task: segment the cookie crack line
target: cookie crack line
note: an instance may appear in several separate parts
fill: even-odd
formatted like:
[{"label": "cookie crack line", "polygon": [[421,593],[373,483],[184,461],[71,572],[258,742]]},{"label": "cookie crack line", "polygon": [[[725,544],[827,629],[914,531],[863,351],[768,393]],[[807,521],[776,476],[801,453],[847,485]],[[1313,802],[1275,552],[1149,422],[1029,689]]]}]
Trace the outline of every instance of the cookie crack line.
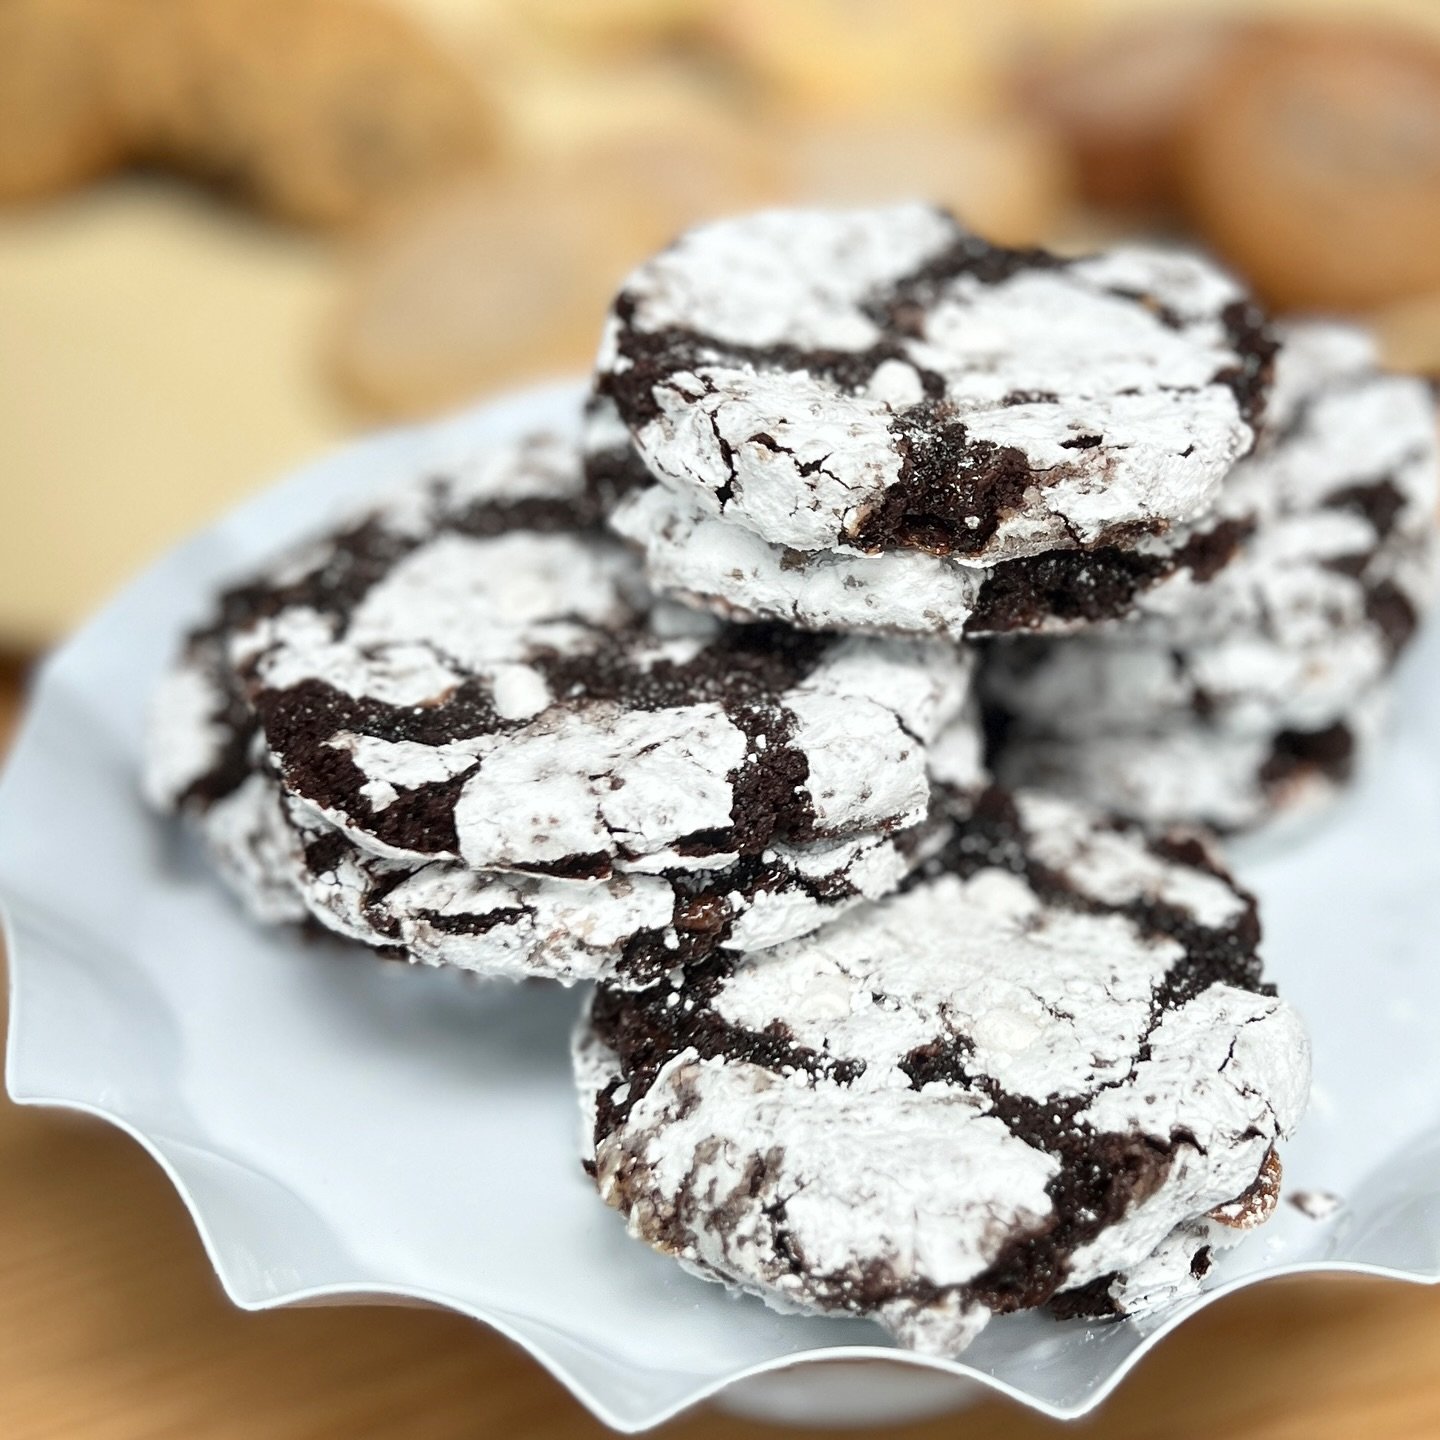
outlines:
[{"label": "cookie crack line", "polygon": [[[619,501],[612,524],[641,553],[651,583],[727,619],[780,619],[803,628],[978,637],[1027,630],[1056,635],[1136,614],[1145,593],[1185,566],[1206,521],[1243,524],[1214,507],[1221,481],[1256,444],[1271,388],[1278,343],[1265,316],[1231,278],[1194,255],[1135,246],[1078,258],[1006,250],[969,235],[946,213],[919,205],[864,211],[776,211],[699,227],[634,271],[620,289],[602,341],[590,406],[596,482]],[[1069,552],[1099,557],[1042,573],[1003,567]],[[1237,553],[1222,533],[1211,544],[1211,564]]]},{"label": "cookie crack line", "polygon": [[[725,625],[649,594],[626,551],[594,526],[598,493],[586,485],[574,432],[524,438],[459,460],[452,471],[406,482],[216,599],[214,616],[193,631],[161,699],[174,718],[153,730],[145,789],[157,808],[184,813],[243,902],[266,923],[316,923],[378,949],[485,973],[628,977],[634,984],[719,947],[763,948],[813,930],[839,910],[890,891],[920,855],[926,802],[925,751],[964,707],[972,661],[951,647],[796,633],[781,625]],[[873,763],[833,762],[837,746]]]},{"label": "cookie crack line", "polygon": [[[1230,1117],[1212,1137],[1183,1106],[1148,1113],[1145,1100],[1124,1127],[1105,1124],[1107,1096],[1166,1081],[1144,1078],[1141,1066],[1172,1063],[1154,1051],[1162,1025],[1208,995],[1217,1015],[1247,1023],[1276,1022],[1254,949],[1260,940],[1255,906],[1198,838],[1183,834],[1152,836],[1121,819],[1086,817],[1053,800],[1016,799],[994,787],[950,804],[952,836],[902,887],[901,897],[954,878],[1000,900],[991,877],[1014,877],[1036,910],[1016,912],[1022,930],[1061,913],[1118,922],[1161,963],[1123,1050],[1130,1062],[1115,1070],[1097,1054],[1076,1088],[1019,1089],[979,1060],[975,1038],[988,1021],[938,1003],[941,1032],[892,1060],[916,1097],[971,1097],[1023,1149],[1050,1158],[1044,1208],[1016,1218],[1009,1233],[971,1275],[944,1282],[863,1251],[839,1270],[807,1250],[815,1217],[794,1231],[792,1177],[817,1161],[789,1161],[771,1120],[757,1121],[756,1155],[744,1154],[742,1111],[724,1118],[716,1145],[733,1146],[722,1191],[706,1141],[683,1163],[686,1177],[673,1187],[664,1177],[664,1114],[682,1124],[709,1091],[705,1074],[732,1074],[727,1103],[770,1106],[803,1094],[894,1094],[883,1074],[871,1075],[872,1054],[851,1048],[809,1017],[802,1037],[777,1007],[787,993],[797,1007],[809,985],[824,985],[824,1014],[873,1034],[845,987],[863,984],[877,1010],[891,1013],[858,950],[852,958],[844,922],[813,952],[839,965],[836,979],[825,964],[801,987],[804,945],[753,964],[734,956],[679,967],[653,988],[621,994],[602,985],[593,999],[587,1029],[614,1059],[614,1070],[593,1092],[594,1172],[605,1196],[652,1242],[761,1293],[782,1272],[819,1308],[879,1315],[903,1330],[930,1313],[1000,1313],[1047,1304],[1077,1285],[1060,1307],[1070,1313],[1096,1313],[1121,1272],[1076,1270],[1077,1256],[1124,1255],[1125,1243],[1147,1250],[1154,1241],[1131,1239],[1093,1253],[1092,1246],[1124,1223],[1126,1235],[1163,1237],[1145,1206],[1179,1175],[1183,1194],[1209,1195],[1192,1216],[1178,1212],[1170,1224],[1202,1220],[1212,1206],[1248,1191],[1293,1121],[1294,1095],[1280,1109],[1255,1079],[1253,1111],[1266,1118],[1231,1136],[1245,1116]],[[1015,982],[1055,1024],[1074,1009],[1065,994],[1037,989],[1021,976]],[[1221,1180],[1188,1181],[1179,1153],[1190,1152]],[[904,943],[900,931],[862,929],[867,944]],[[1133,982],[1097,977],[1122,1008]],[[1269,1137],[1252,1173],[1243,1147]],[[775,964],[785,968],[772,995],[762,989]],[[1216,1070],[1228,1073],[1239,1057],[1233,1042]],[[1293,1021],[1282,1021],[1277,1043],[1294,1043]],[[1096,865],[1130,876],[1118,889]],[[1247,995],[1261,1000],[1263,1015],[1232,998]],[[736,994],[767,997],[749,1012]],[[904,997],[894,997],[897,1013],[911,1013]],[[741,1080],[753,1069],[775,1080]]]}]

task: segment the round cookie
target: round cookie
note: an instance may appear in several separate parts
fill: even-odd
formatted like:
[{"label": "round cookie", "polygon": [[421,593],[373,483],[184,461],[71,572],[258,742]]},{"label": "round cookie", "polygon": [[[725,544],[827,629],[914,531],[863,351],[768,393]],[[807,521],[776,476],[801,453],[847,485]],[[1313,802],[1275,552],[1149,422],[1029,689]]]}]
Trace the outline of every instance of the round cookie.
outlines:
[{"label": "round cookie", "polygon": [[1016,33],[1001,10],[982,15],[972,7],[934,4],[931,0],[893,0],[879,8],[848,0],[789,0],[781,7],[764,0],[729,0],[704,6],[704,41],[727,72],[734,71],[749,99],[772,123],[798,116],[831,124],[847,119],[882,125],[887,118],[958,113],[967,119],[1002,108],[1003,79]]},{"label": "round cookie", "polygon": [[[384,858],[331,827],[316,807],[281,788],[235,657],[253,650],[253,630],[324,590],[340,611],[370,592],[381,576],[447,525],[485,534],[513,525],[595,538],[596,499],[580,486],[571,442],[546,436],[440,467],[443,474],[410,481],[355,523],[289,557],[262,581],[226,591],[212,620],[192,634],[183,655],[154,696],[145,760],[144,793],[155,808],[190,816],[218,869],[254,915],[265,922],[313,920],[369,945],[490,975],[543,975],[566,979],[624,976],[643,979],[716,948],[760,949],[806,932],[855,903],[892,891],[925,851],[933,828],[921,824],[898,835],[865,832],[830,841],[775,843],[743,858],[721,857],[719,867],[701,868],[693,857],[650,874],[618,873],[594,882],[476,871],[456,861]],[[938,771],[960,786],[981,784],[981,749],[975,711],[969,704],[928,749]]]},{"label": "round cookie", "polygon": [[1318,23],[1311,18],[1253,28],[1215,71],[1190,116],[1178,149],[1178,180],[1190,218],[1203,236],[1250,277],[1266,300],[1280,306],[1321,310],[1363,308],[1440,289],[1440,252],[1432,239],[1440,230],[1440,47],[1433,36],[1384,25]]},{"label": "round cookie", "polygon": [[1126,212],[1128,217],[1152,221],[1176,208],[1176,146],[1188,114],[1225,61],[1234,44],[1233,28],[1213,13],[1171,13],[1122,17],[1092,28],[1075,41],[1051,45],[1019,68],[1019,86],[1026,108],[1048,122],[1066,146],[1081,196],[1088,205]]},{"label": "round cookie", "polygon": [[820,119],[812,114],[782,128],[767,147],[783,164],[787,180],[783,193],[790,204],[829,206],[878,205],[923,197],[955,209],[977,232],[1000,244],[1027,245],[1054,234],[1072,219],[1074,197],[1068,160],[1052,127],[1010,107],[986,117],[959,117],[947,104],[921,116],[884,118]]},{"label": "round cookie", "polygon": [[1261,1215],[1276,1178],[1275,1147],[1298,1123],[1308,1091],[1308,1046],[1299,1018],[1260,984],[1255,907],[1196,839],[1153,838],[1050,797],[989,791],[957,812],[947,846],[896,897],[853,911],[812,941],[798,941],[757,957],[711,959],[638,994],[601,986],[577,1034],[576,1069],[600,1194],[626,1216],[630,1231],[701,1275],[759,1295],[775,1306],[872,1317],[912,1348],[953,1355],[994,1315],[1057,1301],[1066,1313],[1112,1313],[1177,1269],[1166,1258],[1182,1252],[1192,1277],[1204,1272],[1211,1216]]},{"label": "round cookie", "polygon": [[980,566],[916,550],[870,554],[849,547],[809,552],[771,544],[745,527],[712,515],[705,507],[653,481],[612,401],[592,394],[585,409],[585,467],[591,491],[609,514],[610,526],[641,554],[647,581],[658,591],[735,621],[781,621],[801,629],[969,637],[1014,633],[1065,634],[1135,614],[1138,596],[1183,569],[1202,582],[1230,562],[1254,520],[1250,496],[1229,504],[1225,493],[1207,518],[1166,537],[1138,536],[1131,547],[1109,546],[1087,551],[1062,550]]},{"label": "round cookie", "polygon": [[[154,808],[187,816],[216,869],[253,918],[263,923],[314,923],[356,941],[419,963],[454,966],[482,975],[648,984],[675,967],[720,949],[757,950],[803,935],[862,901],[891,892],[937,842],[940,827],[925,823],[899,836],[868,835],[800,848],[781,844],[718,871],[671,870],[655,874],[617,874],[594,884],[471,870],[450,861],[419,862],[383,859],[360,848],[283,789],[266,767],[255,721],[242,701],[216,638],[198,637],[155,695],[143,787]],[[972,713],[965,727],[953,727],[935,754],[948,779],[973,790],[980,788],[979,737]]]},{"label": "round cookie", "polygon": [[596,879],[620,870],[718,869],[780,841],[798,844],[910,827],[927,811],[926,746],[960,713],[968,691],[972,657],[944,644],[798,635],[775,627],[732,626],[649,596],[626,549],[593,530],[574,440],[550,435],[488,453],[470,479],[401,490],[394,504],[281,561],[268,575],[221,598],[230,657],[260,722],[270,760],[285,786],[368,850],[393,858],[462,860],[468,867]]},{"label": "round cookie", "polygon": [[467,69],[398,8],[360,0],[127,0],[115,53],[122,124],[136,156],[230,186],[286,219],[317,225],[346,225],[371,219],[390,206],[483,160],[494,150],[494,127],[488,104]]},{"label": "round cookie", "polygon": [[[1319,378],[1268,446],[1238,467],[1227,488],[1253,496],[1261,520],[1233,563],[1204,584],[1173,576],[1136,601],[1141,619],[1058,643],[1022,641],[993,647],[985,668],[986,696],[1026,729],[1059,737],[1141,730],[1190,718],[1251,733],[1322,729],[1383,681],[1434,597],[1437,556],[1435,506],[1440,493],[1434,400],[1423,383],[1365,368]],[[1311,336],[1302,328],[1282,356],[1302,355]],[[1314,349],[1330,338],[1332,327],[1313,326]]]},{"label": "round cookie", "polygon": [[598,359],[597,388],[615,402],[650,473],[709,512],[798,551],[929,552],[983,565],[1048,551],[1133,543],[1140,534],[1165,534],[1205,513],[1232,463],[1252,447],[1268,393],[1273,342],[1262,318],[1232,279],[1190,254],[1131,247],[1081,259],[992,246],[965,231],[944,211],[913,205],[865,211],[774,211],[698,228],[633,273],[615,300]]}]

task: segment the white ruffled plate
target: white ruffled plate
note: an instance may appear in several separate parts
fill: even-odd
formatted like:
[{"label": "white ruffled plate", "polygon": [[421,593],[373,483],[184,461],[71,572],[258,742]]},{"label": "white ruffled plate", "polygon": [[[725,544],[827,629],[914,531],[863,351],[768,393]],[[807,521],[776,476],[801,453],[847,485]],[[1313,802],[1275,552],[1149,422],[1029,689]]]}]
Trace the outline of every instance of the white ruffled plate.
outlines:
[{"label": "white ruffled plate", "polygon": [[227,1294],[246,1309],[370,1296],[435,1303],[466,1313],[512,1336],[611,1426],[638,1431],[747,1378],[817,1360],[904,1361],[855,1369],[841,1388],[827,1366],[823,1392],[795,1373],[731,1398],[795,1420],[832,1418],[837,1395],[852,1418],[894,1417],[958,1399],[968,1377],[1055,1417],[1075,1417],[1095,1407],[1160,1336],[1220,1294],[1282,1273],[1346,1270],[1430,1283],[1440,1280],[1440,628],[1434,627],[1406,668],[1394,738],[1350,798],[1300,840],[1243,856],[1242,875],[1263,897],[1269,971],[1313,1026],[1316,1080],[1312,1112],[1284,1157],[1287,1194],[1326,1192],[1343,1202],[1321,1221],[1290,1205],[1211,1272],[1204,1297],[1140,1321],[1091,1326],[1029,1314],[994,1322],[960,1363],[900,1355],[866,1322],[786,1317],[693,1278],[625,1236],[619,1218],[598,1201],[576,1162],[577,1116],[568,1076],[567,1037],[578,995],[542,985],[483,985],[249,927],[174,830],[144,813],[134,779],[146,695],[212,587],[385,481],[476,442],[563,415],[579,393],[571,386],[527,392],[439,425],[387,434],[323,461],[267,492],[161,560],[96,617],[46,665],[0,791],[0,866],[12,984],[7,1084],[16,1101],[84,1110],[127,1130],[157,1158],[187,1202]]}]

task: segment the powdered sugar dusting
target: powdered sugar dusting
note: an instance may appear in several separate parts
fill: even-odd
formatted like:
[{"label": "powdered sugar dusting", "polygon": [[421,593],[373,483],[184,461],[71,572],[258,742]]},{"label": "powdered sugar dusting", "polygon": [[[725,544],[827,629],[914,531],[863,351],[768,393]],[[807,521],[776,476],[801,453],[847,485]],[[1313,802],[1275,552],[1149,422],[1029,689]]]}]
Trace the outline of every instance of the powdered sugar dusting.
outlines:
[{"label": "powdered sugar dusting", "polygon": [[979,567],[911,551],[871,555],[841,549],[800,552],[773,545],[748,528],[713,517],[687,498],[656,484],[628,495],[611,517],[615,531],[642,548],[647,576],[651,583],[735,618],[775,618],[806,629],[885,630],[925,634],[938,632],[959,639],[972,612],[986,573]]},{"label": "powdered sugar dusting", "polygon": [[860,308],[872,289],[898,274],[910,271],[946,246],[951,238],[951,225],[936,211],[924,205],[906,205],[883,211],[770,211],[748,216],[744,222],[721,222],[693,230],[655,258],[625,287],[636,306],[635,323],[649,331],[681,326],[742,345],[767,346],[783,342],[818,348],[859,350],[873,343],[879,330]]},{"label": "powdered sugar dusting", "polygon": [[975,564],[1097,542],[1121,527],[1166,529],[1195,519],[1211,502],[1226,471],[1254,442],[1249,393],[1234,388],[1233,376],[1263,395],[1262,355],[1233,323],[1245,297],[1233,281],[1197,257],[1133,247],[1081,263],[987,247],[939,212],[905,206],[858,212],[781,211],[702,227],[636,271],[623,288],[600,356],[601,388],[615,398],[648,468],[665,484],[768,541],[801,550],[934,548],[877,519],[890,500],[918,488],[921,451],[947,454],[938,486],[962,487],[969,472],[996,465],[1008,479],[968,517],[933,507],[928,533],[943,516],[949,546]]},{"label": "powdered sugar dusting", "polygon": [[715,868],[773,839],[798,842],[913,826],[926,808],[925,746],[960,711],[969,685],[970,659],[944,645],[834,639],[802,646],[736,629],[647,594],[629,551],[596,531],[593,515],[572,502],[582,466],[575,442],[512,445],[507,463],[474,461],[455,478],[429,478],[407,499],[397,492],[383,509],[307,548],[303,567],[279,561],[286,582],[263,577],[224,644],[267,740],[270,761],[286,785],[356,843],[389,858],[461,858],[474,868],[601,876],[613,869]]},{"label": "powdered sugar dusting", "polygon": [[[771,1304],[871,1314],[909,1345],[952,1354],[973,1339],[995,1304],[987,1285],[1032,1304],[1113,1273],[1156,1285],[1181,1228],[1203,1232],[1210,1210],[1247,1190],[1300,1116],[1308,1085],[1308,1046],[1296,1016],[1263,992],[1242,959],[1247,901],[1216,872],[1164,854],[1135,833],[1046,797],[988,795],[958,806],[944,853],[895,897],[853,910],[818,935],[625,997],[602,990],[577,1036],[577,1076],[597,1128],[594,1157],[601,1194],[625,1213],[631,1230],[701,1274],[758,1293]],[[1129,1146],[1136,1146],[1134,1194],[1102,1219],[1083,1187]],[[1173,991],[1171,977],[1219,964],[1196,989]],[[1208,929],[1217,937],[1193,954],[1186,948]],[[1027,1254],[1050,1280],[1031,1279]]]},{"label": "powdered sugar dusting", "polygon": [[1256,516],[1256,529],[1231,564],[1203,583],[1181,570],[1137,598],[1138,620],[1058,643],[1042,639],[996,646],[983,677],[987,697],[1011,717],[1010,736],[997,765],[1014,782],[1052,784],[1155,820],[1194,819],[1232,829],[1253,825],[1282,810],[1306,810],[1347,778],[1374,725],[1392,667],[1436,597],[1440,545],[1435,523],[1440,481],[1433,398],[1419,381],[1377,372],[1366,338],[1345,327],[1307,322],[1288,328],[1277,371],[1284,419],[1274,436],[1226,482],[1228,503]]}]

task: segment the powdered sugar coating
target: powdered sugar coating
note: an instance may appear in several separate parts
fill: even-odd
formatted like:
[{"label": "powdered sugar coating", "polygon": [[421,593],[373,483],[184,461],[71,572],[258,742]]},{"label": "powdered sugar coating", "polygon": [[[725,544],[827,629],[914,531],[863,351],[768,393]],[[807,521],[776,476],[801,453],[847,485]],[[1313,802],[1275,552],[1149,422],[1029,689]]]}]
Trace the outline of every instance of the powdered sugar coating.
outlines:
[{"label": "powdered sugar coating", "polygon": [[598,361],[600,389],[616,401],[649,471],[702,509],[797,551],[928,549],[979,565],[1186,523],[1205,511],[1230,465],[1251,446],[1268,379],[1269,340],[1236,284],[1197,257],[1135,247],[1080,261],[990,247],[927,206],[899,206],[867,212],[778,211],[701,227],[631,275],[616,302]]},{"label": "powdered sugar coating", "polygon": [[1126,829],[1096,823],[1094,812],[1048,794],[1021,790],[1014,795],[1017,814],[1026,834],[1029,852],[1041,864],[1064,876],[1077,893],[1102,906],[1123,907],[1141,893],[1150,901],[1185,913],[1202,927],[1219,931],[1242,924],[1250,903],[1230,879],[1217,852],[1205,848],[1198,835],[1190,842],[1202,848],[1207,864],[1177,862],[1174,856],[1141,843]]},{"label": "powdered sugar coating", "polygon": [[212,673],[205,665],[184,660],[167,672],[151,697],[147,715],[147,740],[142,761],[141,788],[148,803],[158,810],[175,809],[187,791],[218,765],[230,734],[224,716],[224,703]]},{"label": "powdered sugar coating", "polygon": [[1378,373],[1367,346],[1348,327],[1304,323],[1289,329],[1277,370],[1284,423],[1266,447],[1236,469],[1225,489],[1258,516],[1256,529],[1231,564],[1204,585],[1177,573],[1138,598],[1139,620],[1058,643],[1031,640],[995,645],[987,660],[983,684],[989,703],[1008,716],[1004,747],[1024,752],[996,760],[1013,782],[1046,783],[1151,817],[1204,819],[1231,829],[1257,823],[1275,806],[1301,805],[1332,791],[1351,767],[1357,741],[1346,724],[1362,698],[1379,693],[1438,589],[1436,507],[1440,484],[1433,399],[1421,381]]},{"label": "powdered sugar coating", "polygon": [[[1226,497],[1259,517],[1255,535],[1237,561],[1213,584],[1199,584],[1179,573],[1146,592],[1138,605],[1143,621],[1134,634],[1153,637],[1158,643],[1204,641],[1262,627],[1272,615],[1307,606],[1317,612],[1332,603],[1324,574],[1377,584],[1387,580],[1423,586],[1427,581],[1409,571],[1414,551],[1433,542],[1440,481],[1434,397],[1424,381],[1378,371],[1361,336],[1346,326],[1311,322],[1287,326],[1275,372],[1285,404],[1277,431],[1255,456],[1237,467],[1226,484]],[[1413,597],[1422,604],[1429,598],[1423,587]]]},{"label": "powdered sugar coating", "polygon": [[612,527],[642,550],[648,580],[658,588],[735,620],[782,619],[803,629],[873,629],[961,636],[985,578],[979,567],[943,561],[916,551],[871,555],[833,550],[804,554],[773,545],[746,527],[717,518],[685,497],[656,484],[627,496],[611,517]]},{"label": "powdered sugar coating", "polygon": [[1040,787],[1073,800],[1108,807],[1153,825],[1202,824],[1221,832],[1238,832],[1269,824],[1298,824],[1331,804],[1362,768],[1382,737],[1389,705],[1388,685],[1358,696],[1344,713],[1321,729],[1246,733],[1191,720],[1146,731],[1093,734],[1067,739],[1023,734],[1010,736],[992,759],[998,779],[1009,785]]},{"label": "powdered sugar coating", "polygon": [[698,1271],[782,1305],[873,1315],[907,1345],[954,1354],[995,1311],[1031,1305],[1139,1267],[1177,1230],[1247,1191],[1304,1108],[1309,1051],[1297,1017],[1258,989],[1253,906],[1191,842],[1156,843],[1052,799],[990,793],[956,811],[950,842],[919,878],[881,905],[859,907],[815,937],[751,958],[706,963],[640,995],[601,990],[577,1038],[577,1076],[595,1139],[593,1163],[602,1196],[626,1214],[630,1230]]},{"label": "powdered sugar coating", "polygon": [[[622,873],[591,883],[479,871],[445,860],[418,862],[382,858],[354,844],[303,802],[286,794],[269,770],[252,721],[230,708],[224,659],[214,641],[193,647],[157,698],[179,693],[192,703],[182,711],[159,710],[167,722],[151,731],[151,765],[164,776],[174,773],[157,751],[173,744],[192,757],[187,784],[212,775],[222,754],[241,755],[240,767],[213,791],[150,784],[152,804],[186,813],[214,867],[254,919],[267,924],[314,922],[349,939],[424,964],[452,966],[490,977],[649,983],[679,963],[719,949],[759,950],[808,933],[846,909],[892,892],[938,842],[936,827],[926,825],[898,837],[873,834],[806,846],[774,845],[762,855],[712,872],[680,868],[655,874]],[[185,734],[185,725],[200,731],[201,744]]]},{"label": "powdered sugar coating", "polygon": [[596,500],[584,490],[575,435],[521,441],[467,468],[468,483],[418,477],[381,507],[281,561],[265,576],[222,597],[220,625],[228,657],[265,738],[269,762],[285,786],[356,843],[389,859],[456,859],[471,868],[602,879],[617,870],[715,869],[779,842],[797,845],[910,827],[923,819],[928,803],[925,748],[958,713],[969,689],[970,658],[938,643],[798,637],[783,631],[731,626],[650,596],[629,553],[597,530]]},{"label": "powdered sugar coating", "polygon": [[1437,579],[1437,536],[1429,526],[1412,536],[1394,536],[1377,549],[1373,529],[1358,516],[1337,512],[1270,524],[1215,586],[1233,593],[1212,598],[1212,613],[1228,606],[1238,615],[1234,629],[1195,639],[1169,632],[1186,624],[1152,621],[1122,633],[1077,636],[1063,645],[1008,647],[993,651],[983,682],[990,701],[1018,718],[1024,732],[1069,739],[1198,723],[1248,736],[1324,728],[1352,708],[1356,697],[1382,685],[1434,600]]},{"label": "powdered sugar coating", "polygon": [[[751,1290],[779,1308],[814,1306],[812,1275],[792,1272],[784,1262],[785,1245],[792,1245],[820,1275],[856,1275],[858,1261],[955,1287],[982,1273],[998,1252],[1000,1237],[1037,1227],[1049,1212],[1046,1185],[1058,1168],[1051,1158],[1014,1140],[1003,1123],[965,1094],[924,1096],[902,1083],[874,1089],[805,1085],[754,1065],[735,1066],[686,1054],[670,1062],[630,1116],[623,1142],[602,1142],[597,1158],[602,1193],[625,1172],[652,1193],[643,1216],[631,1213],[641,1238],[654,1239],[650,1226],[677,1227],[675,1249],[696,1272]],[[930,1339],[935,1350],[959,1350],[981,1329],[984,1312],[966,1306]],[[903,1341],[928,1307],[897,1300],[881,1304],[883,1320]],[[733,1224],[712,1228],[702,1211],[691,1229],[683,1218],[695,1195],[738,1211]]]},{"label": "powdered sugar coating", "polygon": [[520,875],[477,872],[440,860],[417,865],[379,859],[349,845],[315,846],[326,832],[311,829],[311,845],[292,852],[292,879],[310,915],[333,930],[370,946],[397,947],[413,962],[452,966],[483,975],[640,983],[678,962],[712,948],[761,949],[809,933],[862,900],[880,898],[897,887],[923,851],[920,836],[907,843],[876,835],[801,849],[777,846],[764,864],[696,875],[617,873],[607,881],[584,884]]},{"label": "powdered sugar coating", "polygon": [[[223,623],[196,633],[157,692],[145,759],[147,797],[156,808],[187,815],[215,867],[252,916],[264,923],[317,923],[353,940],[422,963],[457,966],[486,976],[542,976],[566,982],[603,977],[634,985],[715,949],[759,950],[805,934],[850,906],[889,894],[932,847],[937,831],[928,823],[893,836],[872,832],[804,845],[777,841],[756,854],[705,867],[694,856],[673,867],[618,871],[601,880],[580,881],[473,870],[456,861],[385,858],[338,832],[317,807],[287,791],[274,773],[259,725],[230,659],[235,648]],[[886,690],[890,710],[908,730],[936,729],[946,769],[959,786],[980,784],[978,722],[973,704],[948,724],[936,710],[935,690],[899,646],[885,651],[837,640],[831,665],[802,687],[796,724],[814,726],[805,704],[850,696],[860,682]],[[444,782],[468,761],[441,746],[350,735],[353,747],[386,752],[391,773],[414,784]],[[697,645],[685,617],[676,611],[656,625],[672,659]],[[812,781],[823,802],[842,776],[819,769]],[[312,550],[305,563],[292,567],[290,583],[301,583],[320,552]],[[373,802],[381,811],[400,797],[369,785]]]},{"label": "powdered sugar coating", "polygon": [[279,789],[258,773],[252,773],[232,791],[195,813],[192,820],[210,861],[251,918],[262,925],[301,924],[311,917],[293,880],[297,841],[285,821]]},{"label": "powdered sugar coating", "polygon": [[1131,545],[1013,559],[984,567],[916,550],[890,550],[871,555],[848,546],[807,552],[772,544],[745,527],[708,514],[703,507],[659,484],[629,490],[610,515],[611,527],[639,550],[648,582],[658,590],[727,619],[747,621],[778,620],[802,629],[977,637],[1015,632],[1061,636],[1135,614],[1139,596],[1178,571],[1210,573],[1229,559],[1249,519],[1222,513],[1167,537],[1141,537]]}]

